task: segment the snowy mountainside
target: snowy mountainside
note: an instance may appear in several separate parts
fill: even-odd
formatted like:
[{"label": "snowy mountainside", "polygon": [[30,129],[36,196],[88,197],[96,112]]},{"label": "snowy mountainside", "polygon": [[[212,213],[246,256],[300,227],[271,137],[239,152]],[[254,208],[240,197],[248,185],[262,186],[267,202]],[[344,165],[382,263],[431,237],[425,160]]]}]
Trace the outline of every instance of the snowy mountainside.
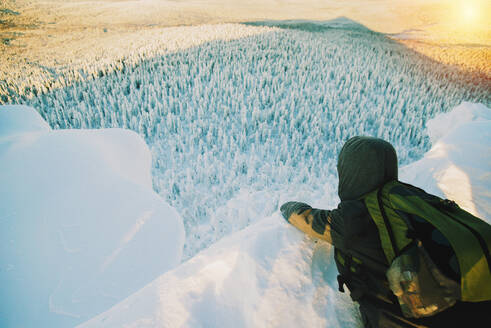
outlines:
[{"label": "snowy mountainside", "polygon": [[[245,227],[259,218],[271,215],[278,206],[280,194],[311,200],[313,194],[323,195],[325,183],[336,184],[335,159],[341,145],[350,136],[364,134],[382,137],[394,144],[404,164],[421,157],[431,146],[424,129],[426,121],[441,112],[446,112],[463,101],[490,103],[490,95],[486,84],[476,83],[454,68],[441,65],[417,54],[380,34],[372,32],[347,19],[338,19],[318,31],[312,32],[302,27],[320,22],[294,22],[294,28],[274,29],[233,40],[217,40],[165,54],[118,61],[112,70],[99,70],[100,74],[63,87],[34,93],[29,96],[11,94],[9,99],[34,106],[53,128],[95,128],[118,127],[132,129],[143,137],[151,149],[153,161],[153,186],[183,217],[187,236],[183,258],[188,258],[227,234]],[[270,204],[252,216],[242,210],[233,216],[222,214],[229,211],[226,203],[244,195],[244,187],[251,196],[247,199],[258,199],[262,193],[271,195]],[[251,30],[252,26],[239,25],[233,28]],[[335,191],[325,199],[336,199]],[[248,201],[249,208],[254,208],[254,201]],[[221,32],[219,24],[212,33]]]},{"label": "snowy mountainside", "polygon": [[24,106],[0,106],[0,241],[0,327],[61,327],[74,326],[102,312],[139,289],[166,271],[178,265],[181,260],[184,241],[184,230],[181,216],[152,190],[151,169],[151,154],[141,137],[131,131],[119,129],[84,130],[52,130],[35,109]]},{"label": "snowy mountainside", "polygon": [[[154,281],[108,311],[82,324],[79,328],[104,327],[336,327],[361,327],[356,307],[346,294],[338,293],[336,279],[337,273],[330,244],[320,241],[316,242],[286,223],[278,211],[271,216],[263,219],[243,230],[230,235]],[[430,135],[434,135],[444,127],[448,127],[448,115],[452,116],[453,124],[422,159],[401,169],[401,179],[432,192],[451,198],[462,206],[489,210],[491,203],[489,195],[491,159],[489,155],[491,123],[491,109],[479,104],[464,103],[448,114],[441,114],[431,121]],[[473,189],[471,195],[461,191],[463,178],[467,179]],[[452,165],[458,165],[460,173],[456,175]],[[481,217],[491,224],[491,217]],[[433,186],[446,186],[441,190]],[[473,188],[476,182],[481,188]],[[447,191],[458,191],[454,195]],[[442,147],[449,151],[442,153]]]}]

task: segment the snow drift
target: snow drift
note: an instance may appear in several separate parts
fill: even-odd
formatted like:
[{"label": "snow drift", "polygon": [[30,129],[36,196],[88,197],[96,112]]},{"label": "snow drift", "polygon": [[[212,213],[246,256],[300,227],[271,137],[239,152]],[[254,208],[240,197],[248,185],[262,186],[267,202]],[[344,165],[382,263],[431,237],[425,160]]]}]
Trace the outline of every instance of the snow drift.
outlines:
[{"label": "snow drift", "polygon": [[[237,233],[230,235],[175,269],[166,273],[110,310],[85,323],[80,327],[221,327],[360,327],[356,307],[347,296],[337,291],[336,275],[331,246],[320,241],[315,242],[285,223],[277,211],[272,215]],[[491,202],[489,195],[491,183],[489,176],[491,161],[489,156],[491,123],[490,116],[491,110],[482,105],[466,103],[447,114],[443,114],[428,122],[429,134],[440,137],[422,160],[401,169],[401,179],[443,196],[462,189],[462,179],[466,178],[471,187],[478,185],[471,194],[454,193],[452,198],[462,205],[471,205],[488,213]],[[438,134],[442,127],[450,121],[446,115],[450,116],[455,124],[445,127],[445,132]]]},{"label": "snow drift", "polygon": [[184,238],[183,224],[179,214],[152,191],[150,150],[136,133],[120,129],[86,130],[52,130],[33,108],[22,106],[1,106],[0,111],[0,219],[2,226],[0,233],[0,327],[47,327],[72,326],[106,310],[160,275],[180,263]]},{"label": "snow drift", "polygon": [[491,223],[491,130],[491,109],[481,104],[463,103],[450,112],[441,114],[427,122],[428,132],[433,144],[431,149],[424,158],[403,168],[400,173],[401,179],[416,185],[421,186],[427,191],[441,197],[455,200],[461,207],[475,215]]}]

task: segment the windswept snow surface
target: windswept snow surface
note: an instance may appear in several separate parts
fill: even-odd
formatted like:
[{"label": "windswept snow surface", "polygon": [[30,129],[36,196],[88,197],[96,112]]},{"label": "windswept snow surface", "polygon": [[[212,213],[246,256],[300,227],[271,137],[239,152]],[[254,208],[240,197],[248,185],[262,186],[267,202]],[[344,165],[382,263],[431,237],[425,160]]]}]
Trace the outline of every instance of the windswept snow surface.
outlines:
[{"label": "windswept snow surface", "polygon": [[119,129],[83,130],[51,130],[35,109],[24,106],[0,106],[0,327],[63,327],[74,326],[106,310],[160,275],[180,263],[184,239],[184,231],[181,216],[152,190],[151,171],[151,153],[143,141],[135,132]]},{"label": "windswept snow surface", "polygon": [[[103,327],[347,327],[361,327],[356,307],[345,294],[338,293],[336,278],[337,273],[332,256],[332,247],[320,241],[316,243],[285,222],[277,211],[272,215],[237,233],[228,236],[175,269],[166,273],[141,290],[106,312],[80,326],[80,328]],[[447,131],[421,160],[402,169],[401,175],[403,180],[442,195],[451,196],[459,204],[489,211],[491,200],[489,196],[491,163],[489,150],[491,146],[490,132],[491,128],[490,109],[482,105],[465,103],[450,113],[438,116],[431,122],[430,135],[435,135],[445,126]],[[466,186],[473,187],[472,194],[465,194],[460,190]],[[449,115],[454,123],[450,128],[448,122]],[[446,186],[436,190],[434,186]],[[486,221],[491,222],[489,215]],[[468,180],[467,185],[461,183]]]},{"label": "windswept snow surface", "polygon": [[320,242],[316,244],[286,223],[276,212],[274,215],[223,239],[175,269],[162,276],[109,311],[80,326],[79,328],[100,327],[292,327],[359,327],[359,314],[347,295],[338,292],[336,278],[337,273],[330,246]]}]

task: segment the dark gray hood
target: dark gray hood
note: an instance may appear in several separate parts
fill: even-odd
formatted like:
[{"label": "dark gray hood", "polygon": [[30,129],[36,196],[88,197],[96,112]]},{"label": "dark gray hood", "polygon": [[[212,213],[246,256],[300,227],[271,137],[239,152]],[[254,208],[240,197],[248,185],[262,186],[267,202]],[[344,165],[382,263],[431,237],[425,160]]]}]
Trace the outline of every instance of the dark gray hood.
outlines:
[{"label": "dark gray hood", "polygon": [[387,182],[398,178],[398,171],[397,156],[395,150],[391,144],[381,139],[371,137],[357,136],[348,140],[343,147],[339,155],[337,168],[339,179],[338,195],[342,201],[347,200],[354,200],[367,193],[373,190]]}]

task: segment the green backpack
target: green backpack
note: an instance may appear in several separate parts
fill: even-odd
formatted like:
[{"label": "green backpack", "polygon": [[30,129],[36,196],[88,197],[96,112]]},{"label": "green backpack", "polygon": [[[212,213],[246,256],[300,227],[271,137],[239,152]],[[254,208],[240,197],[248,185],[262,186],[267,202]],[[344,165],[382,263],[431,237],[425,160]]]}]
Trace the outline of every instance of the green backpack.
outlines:
[{"label": "green backpack", "polygon": [[[453,305],[458,300],[469,302],[478,302],[491,300],[491,225],[460,208],[454,202],[442,199],[413,186],[396,181],[392,181],[362,197],[371,216],[377,227],[383,251],[390,266],[386,274],[391,289],[398,299],[403,313],[406,317],[423,317],[433,315]],[[437,265],[432,261],[413,228],[410,217],[416,217],[429,223],[447,239],[457,258],[460,274],[460,284],[442,274]]]}]

